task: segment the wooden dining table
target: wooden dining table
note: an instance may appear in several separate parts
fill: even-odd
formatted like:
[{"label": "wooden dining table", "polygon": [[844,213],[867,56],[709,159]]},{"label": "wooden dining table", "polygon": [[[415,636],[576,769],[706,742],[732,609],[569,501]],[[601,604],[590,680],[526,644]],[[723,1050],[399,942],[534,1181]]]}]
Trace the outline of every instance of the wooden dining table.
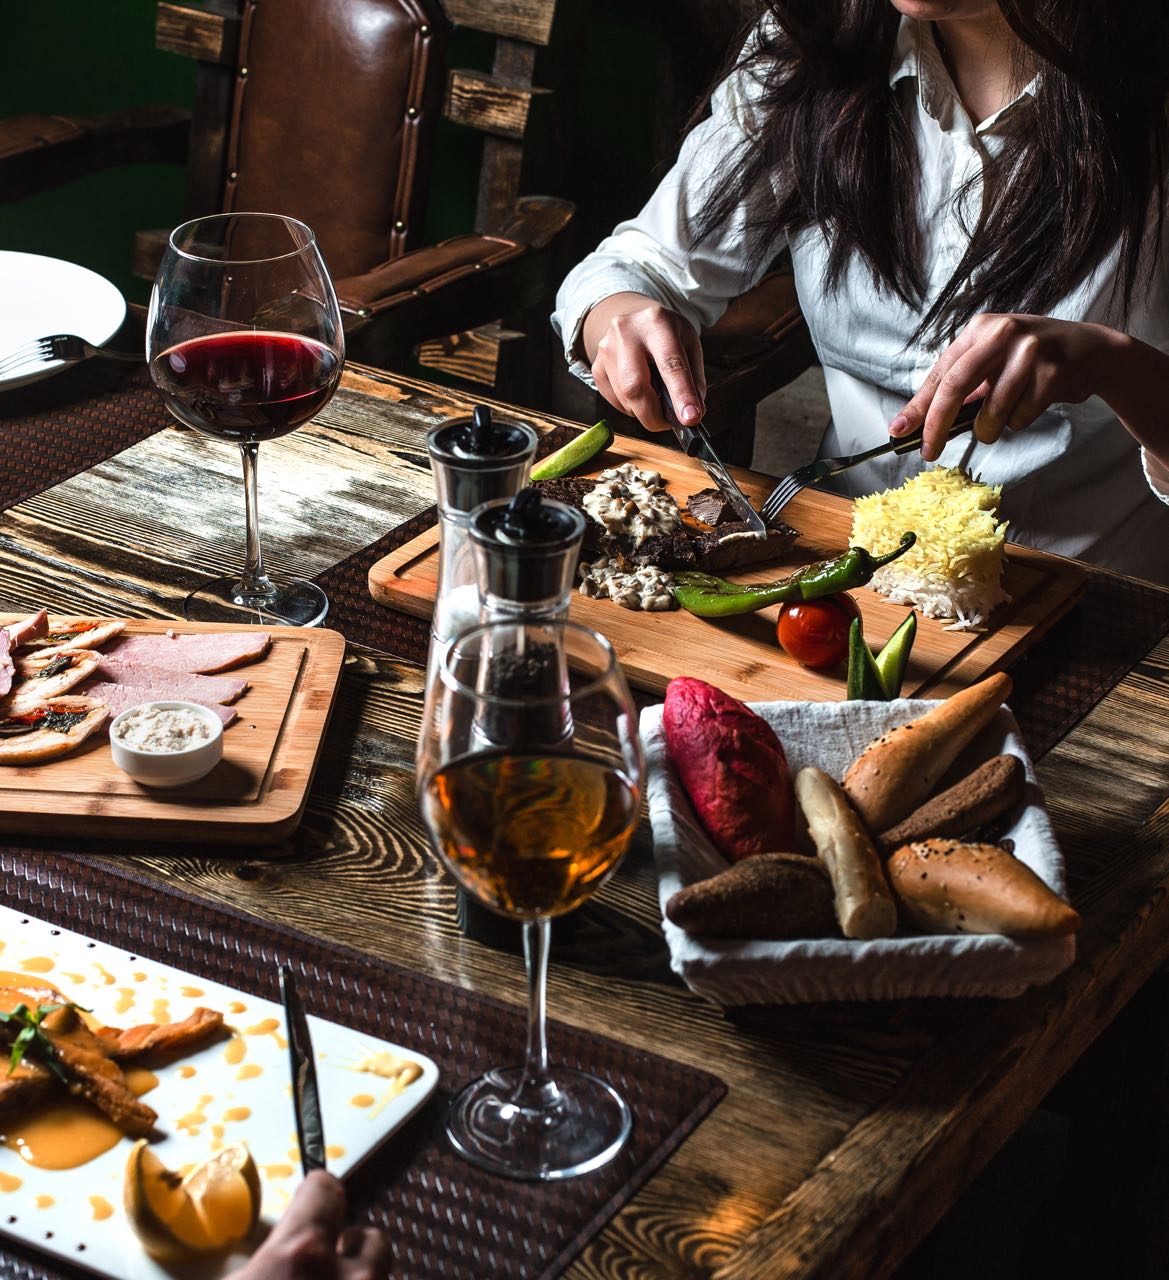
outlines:
[{"label": "wooden dining table", "polygon": [[[1028,660],[1027,680],[1057,711],[1036,768],[1068,867],[1071,899],[1084,917],[1074,964],[1051,982],[1012,999],[775,1008],[730,1013],[690,992],[671,972],[663,938],[649,824],[643,820],[623,865],[553,954],[548,986],[552,1055],[572,1028],[715,1081],[709,1103],[652,1161],[631,1191],[599,1206],[556,1259],[528,1265],[521,1230],[510,1252],[519,1275],[834,1280],[890,1276],[1169,954],[1169,849],[1165,758],[1169,740],[1169,622],[1162,592],[1094,573],[1084,601]],[[260,449],[261,518],[268,566],[274,574],[317,577],[335,593],[333,624],[349,641],[341,683],[302,824],[278,845],[252,847],[101,839],[16,841],[57,868],[75,855],[79,874],[236,913],[297,940],[387,965],[458,994],[520,1008],[526,996],[520,957],[470,939],[459,929],[453,888],[429,845],[415,805],[413,763],[423,692],[418,626],[360,598],[361,575],[380,542],[409,520],[421,527],[434,500],[423,437],[432,424],[471,409],[471,397],[402,376],[350,366],[334,399],[311,424]],[[94,368],[90,382],[62,379],[0,396],[4,516],[0,517],[0,610],[172,619],[197,582],[240,562],[244,521],[236,450],[167,422],[142,371],[107,373]],[[1147,604],[1152,619],[1133,652],[1053,693],[1045,675],[1116,624],[1116,599]],[[574,426],[522,408],[494,406],[547,432]],[[425,1276],[425,1262],[398,1254],[394,1274]],[[561,1196],[590,1197],[590,1174]],[[408,1149],[384,1176],[408,1176]]]}]

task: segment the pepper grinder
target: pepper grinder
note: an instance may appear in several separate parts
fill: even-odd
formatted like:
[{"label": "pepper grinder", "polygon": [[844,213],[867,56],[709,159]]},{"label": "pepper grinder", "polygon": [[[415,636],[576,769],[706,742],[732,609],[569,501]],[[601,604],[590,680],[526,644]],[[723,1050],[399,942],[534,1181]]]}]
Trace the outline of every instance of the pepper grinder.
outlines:
[{"label": "pepper grinder", "polygon": [[439,518],[439,567],[428,660],[426,689],[429,695],[448,643],[461,630],[480,621],[480,606],[475,563],[468,540],[469,513],[486,500],[509,499],[524,487],[538,440],[534,429],[522,424],[494,422],[489,407],[476,406],[470,419],[454,420],[432,429],[426,437],[436,489]]},{"label": "pepper grinder", "polygon": [[[523,622],[530,637],[531,625],[567,618],[586,520],[579,511],[528,488],[511,498],[485,502],[472,513],[469,526],[480,590],[482,622]],[[554,748],[572,734],[572,721],[565,721],[560,708],[542,710],[534,699],[568,688],[564,651],[550,638],[549,643],[532,642],[522,651],[505,637],[482,666],[483,692],[510,699],[506,703],[491,705],[476,728],[484,746],[511,746],[520,741],[529,749]],[[457,901],[460,925],[468,937],[511,952],[522,952],[523,932],[520,923],[497,915],[460,890]],[[570,940],[576,927],[578,910],[552,921],[553,946]]]}]

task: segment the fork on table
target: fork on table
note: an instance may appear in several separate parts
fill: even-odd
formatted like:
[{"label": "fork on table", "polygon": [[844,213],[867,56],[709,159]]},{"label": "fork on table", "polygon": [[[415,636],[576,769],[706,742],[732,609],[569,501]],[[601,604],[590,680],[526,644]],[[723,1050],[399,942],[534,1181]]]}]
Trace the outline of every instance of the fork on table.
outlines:
[{"label": "fork on table", "polygon": [[[814,460],[781,479],[764,502],[760,510],[765,520],[773,519],[802,489],[874,458],[888,454],[900,455],[920,448],[923,432],[918,431],[904,437],[891,438],[888,442],[866,451],[849,456]],[[972,428],[983,401],[979,399],[963,405],[950,429],[949,439]]]},{"label": "fork on table", "polygon": [[69,334],[59,334],[34,339],[0,358],[0,378],[27,364],[47,363],[53,359],[73,363],[91,356],[100,356],[117,360],[144,361],[144,352],[130,352],[114,350],[92,344],[77,335]]}]

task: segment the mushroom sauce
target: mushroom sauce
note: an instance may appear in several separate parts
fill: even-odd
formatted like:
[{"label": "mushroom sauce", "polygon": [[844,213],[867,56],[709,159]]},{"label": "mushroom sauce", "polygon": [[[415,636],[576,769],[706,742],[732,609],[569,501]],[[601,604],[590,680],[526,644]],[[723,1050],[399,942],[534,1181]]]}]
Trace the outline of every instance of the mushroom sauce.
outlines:
[{"label": "mushroom sauce", "polygon": [[609,598],[619,605],[632,610],[657,611],[671,610],[677,607],[673,592],[674,580],[673,574],[652,565],[632,566],[620,556],[580,564],[581,583],[578,591],[583,595],[596,598]]},{"label": "mushroom sauce", "polygon": [[611,533],[627,537],[634,548],[651,536],[673,532],[682,527],[681,514],[676,500],[666,491],[664,482],[659,472],[641,470],[630,462],[600,473],[596,487],[583,498],[585,512]]}]

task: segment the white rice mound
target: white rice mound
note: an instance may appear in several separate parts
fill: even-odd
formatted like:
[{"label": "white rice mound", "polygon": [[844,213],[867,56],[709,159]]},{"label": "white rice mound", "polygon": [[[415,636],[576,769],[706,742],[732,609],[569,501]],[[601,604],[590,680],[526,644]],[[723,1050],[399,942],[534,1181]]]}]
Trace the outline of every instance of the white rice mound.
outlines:
[{"label": "white rice mound", "polygon": [[855,499],[851,544],[867,548],[874,556],[894,550],[907,530],[917,533],[916,544],[898,559],[878,570],[869,586],[896,603],[912,605],[927,617],[953,619],[948,629],[977,629],[983,627],[995,606],[1010,599],[1002,586],[1006,522],[997,518],[1002,487],[978,483],[960,468],[929,467],[897,488]]}]

